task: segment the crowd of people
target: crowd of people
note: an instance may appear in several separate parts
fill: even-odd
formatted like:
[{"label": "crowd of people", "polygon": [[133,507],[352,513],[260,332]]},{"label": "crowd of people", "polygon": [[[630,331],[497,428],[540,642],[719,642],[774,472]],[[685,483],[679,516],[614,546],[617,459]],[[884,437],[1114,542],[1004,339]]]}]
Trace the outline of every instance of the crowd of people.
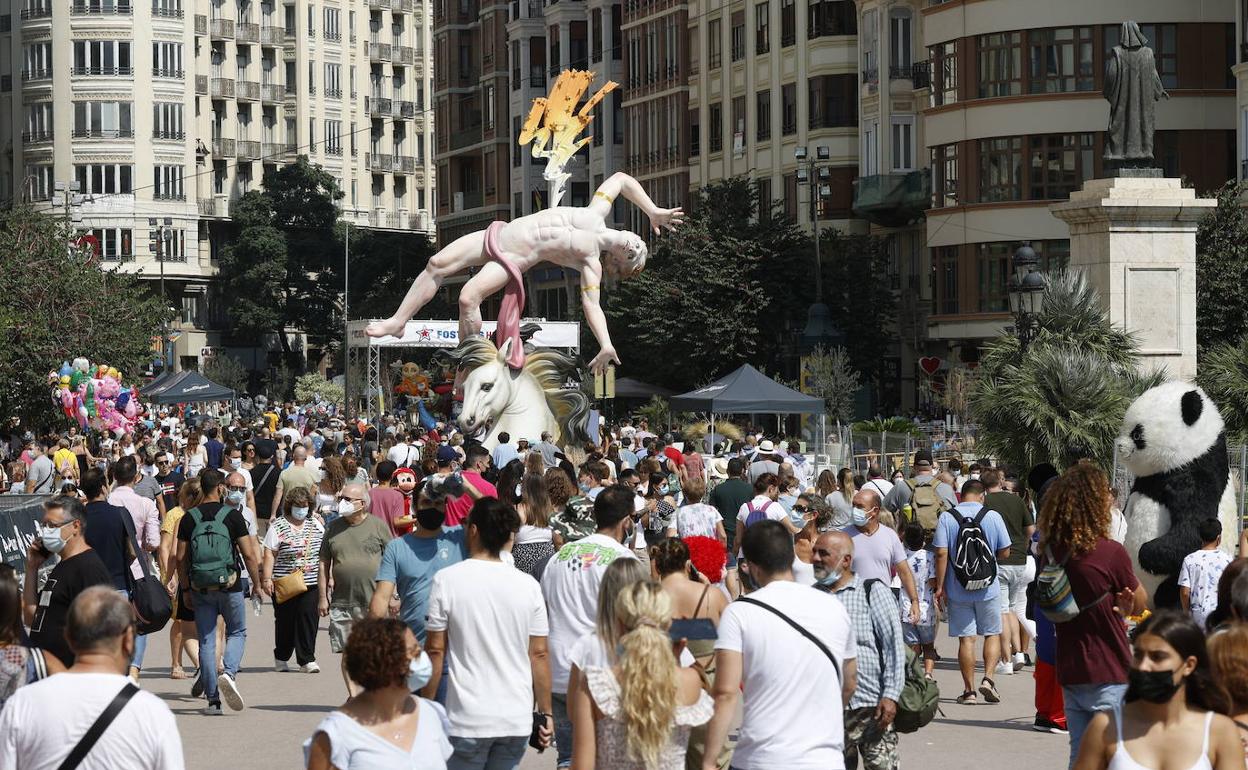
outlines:
[{"label": "crowd of people", "polygon": [[[1182,607],[1150,614],[1121,539],[1120,517],[1106,475],[1091,462],[1018,474],[985,461],[939,467],[925,449],[914,454],[908,472],[885,466],[818,470],[797,441],[779,442],[757,434],[711,454],[625,419],[592,445],[560,448],[551,435],[507,436],[490,451],[449,427],[411,428],[390,416],[375,424],[276,405],[254,420],[212,420],[169,411],[116,440],[76,434],[37,437],[11,421],[0,445],[9,493],[45,495],[39,535],[25,554],[24,575],[0,566],[0,767],[93,767],[180,768],[184,758],[168,706],[138,687],[149,637],[167,633],[173,662],[167,676],[185,681],[208,718],[247,708],[246,681],[240,674],[248,627],[266,601],[273,606],[275,671],[309,674],[339,669],[346,697],[302,745],[307,768],[516,768],[528,749],[553,750],[557,767],[662,769],[897,768],[900,730],[931,729],[935,662],[955,650],[963,688],[946,708],[1001,702],[997,678],[1029,671],[1035,677],[1036,730],[1068,736],[1070,765],[1077,768],[1244,767],[1248,738],[1248,561],[1222,555],[1217,522],[1201,525],[1206,547],[1189,556],[1180,579]],[[133,609],[145,562],[159,575],[173,605],[168,629],[144,635]],[[1079,611],[1053,623],[1036,603],[1036,576],[1061,570]],[[324,626],[337,662],[317,660],[317,637]]]}]

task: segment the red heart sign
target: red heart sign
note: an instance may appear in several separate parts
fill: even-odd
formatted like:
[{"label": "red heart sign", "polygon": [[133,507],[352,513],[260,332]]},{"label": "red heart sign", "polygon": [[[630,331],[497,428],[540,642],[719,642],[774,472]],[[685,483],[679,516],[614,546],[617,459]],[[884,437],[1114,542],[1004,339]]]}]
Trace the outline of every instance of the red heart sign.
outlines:
[{"label": "red heart sign", "polygon": [[923,372],[929,376],[933,375],[940,370],[943,361],[938,357],[929,356],[920,358],[918,363]]}]

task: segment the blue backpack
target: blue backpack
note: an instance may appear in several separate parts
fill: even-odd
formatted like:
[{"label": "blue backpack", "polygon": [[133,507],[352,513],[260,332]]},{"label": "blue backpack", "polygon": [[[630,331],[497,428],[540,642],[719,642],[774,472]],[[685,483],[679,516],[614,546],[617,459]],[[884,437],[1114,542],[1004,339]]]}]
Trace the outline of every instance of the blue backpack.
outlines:
[{"label": "blue backpack", "polygon": [[751,503],[747,503],[747,516],[745,522],[745,526],[747,529],[754,524],[763,521],[767,520],[768,516],[765,508],[757,508]]}]

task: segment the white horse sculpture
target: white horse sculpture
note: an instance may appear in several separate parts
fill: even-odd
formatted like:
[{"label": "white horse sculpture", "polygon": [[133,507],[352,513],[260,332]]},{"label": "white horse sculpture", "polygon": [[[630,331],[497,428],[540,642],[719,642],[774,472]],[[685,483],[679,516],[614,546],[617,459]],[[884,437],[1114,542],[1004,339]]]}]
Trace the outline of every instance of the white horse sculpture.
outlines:
[{"label": "white horse sculpture", "polygon": [[463,405],[459,420],[460,428],[470,436],[485,433],[482,444],[491,450],[498,445],[498,435],[504,431],[514,439],[525,438],[536,443],[543,432],[549,432],[560,446],[576,446],[588,439],[587,427],[589,407],[588,398],[580,391],[561,387],[576,369],[575,360],[556,352],[545,350],[528,354],[521,370],[511,370],[506,362],[513,341],[507,339],[500,349],[487,339],[475,337],[466,340],[450,356],[466,374],[463,383]]}]

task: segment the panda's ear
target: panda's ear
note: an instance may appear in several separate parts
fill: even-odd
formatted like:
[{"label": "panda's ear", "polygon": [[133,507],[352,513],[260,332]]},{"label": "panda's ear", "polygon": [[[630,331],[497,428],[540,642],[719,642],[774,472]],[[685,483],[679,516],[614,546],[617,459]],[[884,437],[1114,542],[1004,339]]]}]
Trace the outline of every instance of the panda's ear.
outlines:
[{"label": "panda's ear", "polygon": [[1198,391],[1193,390],[1187,392],[1182,396],[1181,403],[1181,411],[1183,420],[1186,425],[1191,426],[1195,424],[1200,418],[1203,411],[1203,399]]}]

